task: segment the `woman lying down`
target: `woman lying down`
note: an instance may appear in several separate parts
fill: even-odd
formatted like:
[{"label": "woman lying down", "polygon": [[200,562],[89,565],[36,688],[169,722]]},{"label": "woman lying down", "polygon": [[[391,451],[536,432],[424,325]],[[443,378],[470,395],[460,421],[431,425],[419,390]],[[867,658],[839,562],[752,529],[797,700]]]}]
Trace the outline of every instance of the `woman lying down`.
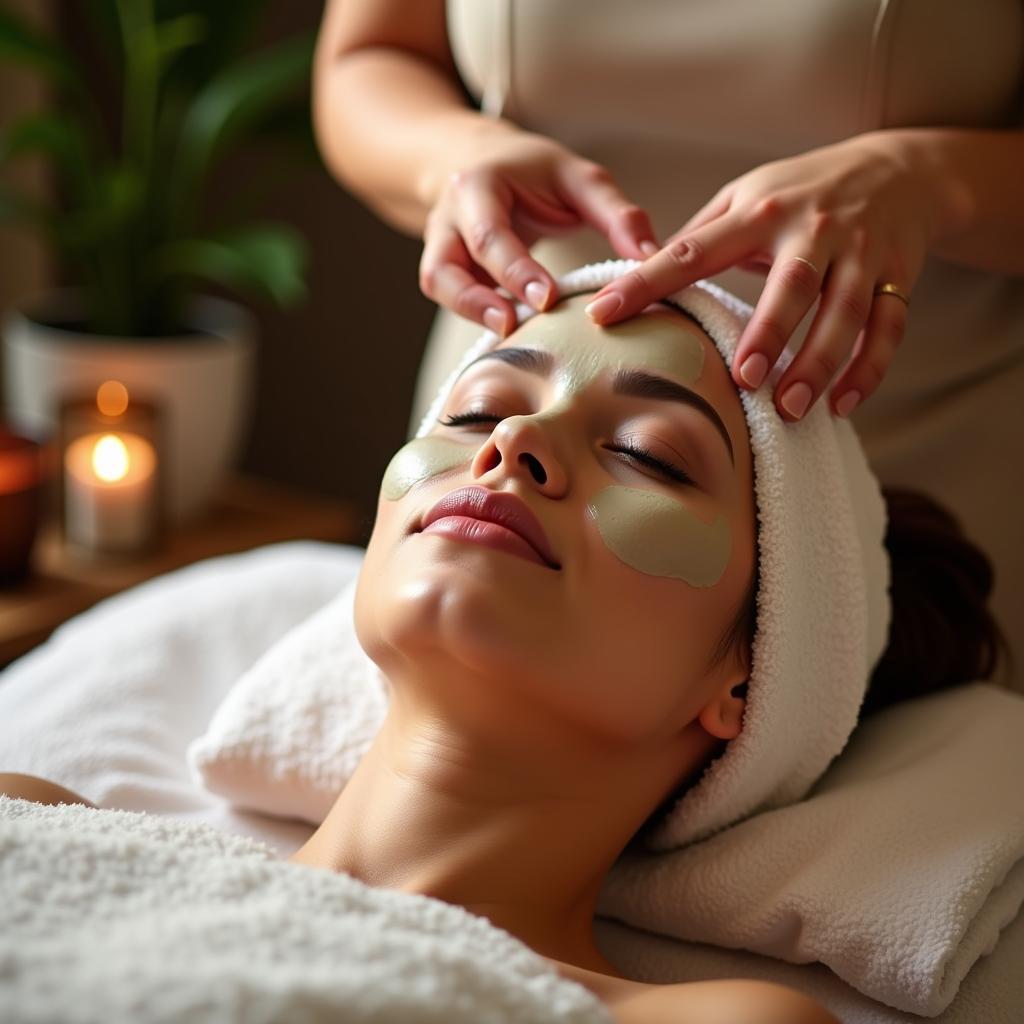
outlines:
[{"label": "woman lying down", "polygon": [[[992,584],[989,564],[941,508],[909,492],[881,493],[851,426],[820,403],[798,424],[780,420],[767,388],[740,393],[727,370],[749,309],[713,286],[693,286],[621,324],[600,328],[583,313],[590,294],[624,270],[611,260],[572,271],[561,280],[562,301],[544,314],[520,307],[521,326],[505,340],[486,332],[444,384],[416,436],[389,463],[354,601],[359,642],[388,678],[391,694],[386,721],[332,810],[289,864],[344,874],[369,886],[429,896],[489,920],[595,996],[614,1020],[823,1024],[836,1019],[809,996],[778,984],[739,979],[653,986],[626,978],[598,950],[592,932],[595,904],[605,874],[627,846],[666,851],[704,838],[762,809],[802,799],[848,741],[860,715],[936,688],[992,676],[1000,636],[983,603]],[[7,775],[0,791],[45,802],[86,800],[26,776]],[[787,365],[786,353],[772,370],[777,380]]]}]

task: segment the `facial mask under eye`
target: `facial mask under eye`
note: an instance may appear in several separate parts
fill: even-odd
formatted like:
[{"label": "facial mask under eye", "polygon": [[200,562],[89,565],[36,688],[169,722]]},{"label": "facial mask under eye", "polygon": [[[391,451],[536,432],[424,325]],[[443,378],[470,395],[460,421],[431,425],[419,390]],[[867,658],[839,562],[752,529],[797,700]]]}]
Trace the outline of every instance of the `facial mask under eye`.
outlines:
[{"label": "facial mask under eye", "polygon": [[682,580],[696,587],[710,587],[719,581],[728,565],[731,553],[731,533],[726,516],[718,514],[712,523],[705,523],[678,500],[653,492],[625,486],[613,485],[600,490],[588,504],[588,511],[595,520],[604,543],[621,560],[642,573]]},{"label": "facial mask under eye", "polygon": [[388,500],[398,500],[419,481],[469,461],[477,448],[442,438],[428,436],[410,441],[396,452],[386,468],[382,479],[381,495]]}]

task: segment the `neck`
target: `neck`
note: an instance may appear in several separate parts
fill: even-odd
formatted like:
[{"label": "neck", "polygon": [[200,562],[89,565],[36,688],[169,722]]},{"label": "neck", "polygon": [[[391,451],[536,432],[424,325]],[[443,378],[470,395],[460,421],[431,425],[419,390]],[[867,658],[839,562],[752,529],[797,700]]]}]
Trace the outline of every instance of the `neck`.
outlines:
[{"label": "neck", "polygon": [[597,949],[593,939],[593,913],[602,883],[612,864],[683,767],[680,761],[696,758],[702,738],[694,731],[679,738],[688,741],[644,756],[570,738],[549,721],[543,729],[504,719],[487,733],[454,731],[449,715],[415,713],[394,689],[388,715],[370,748],[317,831],[289,860],[348,874],[366,884],[425,895],[459,905],[514,935],[541,955],[563,963],[622,977]]}]

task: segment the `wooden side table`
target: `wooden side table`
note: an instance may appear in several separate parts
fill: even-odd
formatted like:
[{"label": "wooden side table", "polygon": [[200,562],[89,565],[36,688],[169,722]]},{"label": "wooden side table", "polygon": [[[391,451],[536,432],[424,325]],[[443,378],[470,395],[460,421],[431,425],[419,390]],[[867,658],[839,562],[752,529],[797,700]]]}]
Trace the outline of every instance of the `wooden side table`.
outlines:
[{"label": "wooden side table", "polygon": [[208,557],[245,551],[262,545],[300,539],[356,544],[360,529],[358,511],[354,503],[311,494],[286,485],[256,477],[237,475],[228,478],[206,514],[192,525],[168,534],[158,552],[130,561],[94,561],[75,555],[61,543],[59,524],[51,520],[43,525],[32,553],[32,573],[17,586],[0,589],[0,668],[45,640],[58,625],[106,597],[164,573]]}]

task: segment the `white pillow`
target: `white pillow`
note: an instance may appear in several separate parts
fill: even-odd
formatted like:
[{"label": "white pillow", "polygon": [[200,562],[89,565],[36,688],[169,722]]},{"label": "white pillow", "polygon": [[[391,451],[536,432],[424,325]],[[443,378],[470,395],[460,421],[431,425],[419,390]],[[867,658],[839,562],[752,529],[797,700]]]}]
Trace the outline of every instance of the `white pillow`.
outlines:
[{"label": "white pillow", "polygon": [[239,807],[320,825],[382,724],[388,703],[387,680],[357,642],[353,618],[354,598],[359,570],[335,598],[282,637],[234,685],[216,711],[204,734],[190,742],[185,756],[194,782]]},{"label": "white pillow", "polygon": [[329,602],[358,572],[366,552],[362,547],[315,541],[289,541],[203,560],[159,576],[105,599],[61,625],[48,639],[0,672],[0,770],[36,775],[71,789],[102,807],[180,815],[193,815],[253,834],[254,828],[220,816],[225,805],[189,779],[184,752],[242,675],[287,632]]}]

